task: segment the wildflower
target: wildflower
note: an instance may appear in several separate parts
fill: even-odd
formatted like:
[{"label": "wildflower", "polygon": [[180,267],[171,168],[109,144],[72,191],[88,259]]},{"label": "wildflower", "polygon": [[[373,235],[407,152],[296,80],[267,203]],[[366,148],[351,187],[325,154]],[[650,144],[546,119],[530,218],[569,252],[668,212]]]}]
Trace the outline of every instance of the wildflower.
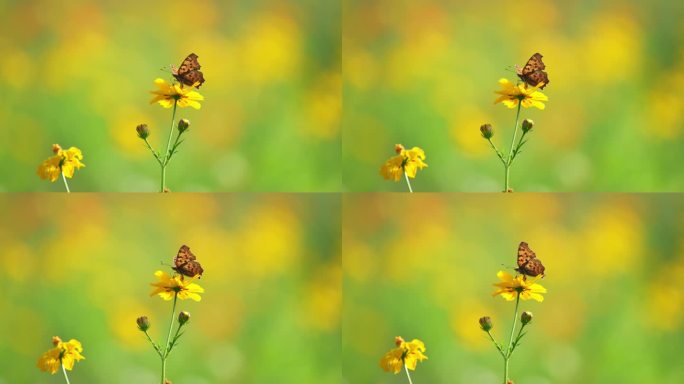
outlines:
[{"label": "wildflower", "polygon": [[501,102],[509,108],[515,108],[520,102],[523,108],[535,107],[541,110],[545,109],[545,105],[543,102],[548,101],[548,97],[538,90],[539,87],[543,86],[543,83],[538,84],[536,87],[530,86],[526,83],[513,84],[507,79],[503,78],[498,81],[502,88],[502,89],[495,93],[502,95],[496,99],[495,103]]},{"label": "wildflower", "polygon": [[499,271],[496,276],[502,281],[495,284],[499,289],[491,295],[495,296],[499,295],[508,301],[516,300],[518,294],[522,300],[527,300],[532,299],[542,303],[543,299],[542,294],[547,292],[546,288],[535,282],[543,276],[541,275],[527,279],[525,275],[518,275],[514,277],[510,274],[503,271]]},{"label": "wildflower", "polygon": [[175,102],[178,107],[184,108],[189,106],[199,110],[201,106],[200,102],[205,98],[191,87],[184,87],[179,83],[168,84],[164,79],[157,78],[154,82],[158,89],[158,90],[150,92],[156,96],[150,101],[150,104],[157,102],[164,108],[172,108]]},{"label": "wildflower", "polygon": [[67,342],[63,342],[59,337],[55,336],[52,341],[55,347],[44,353],[37,361],[37,366],[40,370],[54,374],[55,374],[62,365],[67,370],[72,370],[75,362],[86,358],[80,354],[83,350],[81,343],[73,338]]},{"label": "wildflower", "polygon": [[522,325],[526,325],[532,321],[533,317],[533,316],[532,312],[526,311],[524,311],[521,316],[521,321]]},{"label": "wildflower", "polygon": [[39,165],[37,172],[40,178],[54,182],[63,174],[68,178],[72,178],[76,169],[79,169],[86,166],[81,161],[83,157],[81,150],[75,147],[72,147],[66,150],[62,149],[58,144],[54,144],[52,149],[55,155],[49,158]]},{"label": "wildflower", "polygon": [[155,274],[159,281],[151,284],[155,289],[151,292],[150,296],[158,295],[163,299],[168,301],[174,298],[175,295],[179,300],[190,299],[200,302],[201,298],[199,294],[204,292],[203,288],[197,284],[193,283],[193,279],[185,280],[182,275],[175,275],[171,276],[162,271],[156,271]]},{"label": "wildflower", "polygon": [[486,332],[490,331],[493,327],[493,324],[491,318],[488,316],[486,316],[479,319],[479,323],[481,327],[482,330]]},{"label": "wildflower", "polygon": [[398,335],[395,339],[396,348],[392,349],[383,356],[380,362],[380,366],[387,372],[399,373],[404,366],[411,370],[416,370],[417,362],[428,359],[423,353],[426,349],[423,342],[417,339],[407,342]]},{"label": "wildflower", "polygon": [[381,175],[386,179],[395,181],[399,181],[404,173],[411,178],[415,178],[418,170],[429,166],[422,161],[425,160],[425,153],[421,148],[417,147],[407,150],[400,144],[395,145],[395,151],[398,155],[387,160],[380,170]]}]

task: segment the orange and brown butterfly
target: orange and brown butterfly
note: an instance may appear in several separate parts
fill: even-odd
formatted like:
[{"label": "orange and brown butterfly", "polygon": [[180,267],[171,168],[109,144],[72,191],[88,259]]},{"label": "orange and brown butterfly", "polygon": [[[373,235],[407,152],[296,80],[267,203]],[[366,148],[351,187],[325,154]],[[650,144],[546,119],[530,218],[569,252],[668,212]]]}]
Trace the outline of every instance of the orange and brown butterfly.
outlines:
[{"label": "orange and brown butterfly", "polygon": [[205,81],[203,74],[200,70],[201,66],[198,61],[198,56],[192,52],[184,59],[179,68],[172,66],[171,70],[174,77],[184,85],[200,87]]},{"label": "orange and brown butterfly", "polygon": [[196,260],[196,256],[191,252],[190,248],[186,245],[182,245],[174,259],[174,265],[173,269],[182,275],[187,276],[192,278],[196,276],[200,278],[203,272],[203,269],[200,263]]},{"label": "orange and brown butterfly", "polygon": [[531,250],[526,242],[520,242],[517,253],[517,262],[518,268],[515,270],[522,274],[533,277],[541,275],[544,276],[545,268],[540,260],[536,256],[535,252]]},{"label": "orange and brown butterfly", "polygon": [[545,65],[542,60],[542,56],[539,52],[533,54],[523,67],[515,66],[517,74],[521,80],[530,85],[535,87],[542,83],[544,83],[538,88],[543,89],[549,83],[548,74],[542,70],[545,70]]}]

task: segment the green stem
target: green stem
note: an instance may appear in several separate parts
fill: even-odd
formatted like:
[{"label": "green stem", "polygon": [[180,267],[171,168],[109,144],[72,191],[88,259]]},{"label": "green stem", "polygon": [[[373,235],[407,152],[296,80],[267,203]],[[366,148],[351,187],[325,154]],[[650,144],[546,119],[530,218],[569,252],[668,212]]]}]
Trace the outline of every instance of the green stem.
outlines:
[{"label": "green stem", "polygon": [[413,192],[409,179],[409,178],[406,172],[404,172],[405,179],[409,189],[410,193],[414,193]]},{"label": "green stem", "polygon": [[[67,193],[70,193],[70,190],[65,176],[64,173],[60,171],[66,190]],[[67,380],[68,382],[68,379]]]},{"label": "green stem", "polygon": [[487,331],[487,333],[491,340],[497,348],[501,355],[505,360],[506,356],[503,350],[500,345],[496,342],[492,335],[490,331]]},{"label": "green stem", "polygon": [[169,345],[171,337],[172,330],[175,317],[175,311],[177,300],[177,292],[174,296],[172,311],[167,339],[165,345],[162,358],[162,371],[161,384],[164,384],[166,380],[166,371],[165,373],[166,365],[166,361],[168,357]]},{"label": "green stem", "polygon": [[147,138],[145,138],[144,141],[147,147],[151,152],[159,164],[162,165],[162,161],[158,154],[156,152],[152,147]]},{"label": "green stem", "polygon": [[160,357],[160,358],[164,358],[160,349],[153,340],[152,340],[147,331],[144,331],[145,334],[148,340],[152,345],[153,346]]},{"label": "green stem", "polygon": [[413,384],[413,383],[410,376],[409,371],[406,365],[404,363],[404,367],[409,383],[409,384]]},{"label": "green stem", "polygon": [[506,161],[502,153],[500,152],[491,139],[492,138],[489,138],[487,139],[493,149],[505,167],[506,165]]},{"label": "green stem", "polygon": [[175,118],[177,107],[177,100],[175,100],[173,108],[172,119],[166,150],[164,157],[163,163],[161,165],[162,180],[161,181],[161,191],[159,192],[164,192],[166,189],[166,167],[168,164],[169,155],[169,151],[171,147],[171,143],[173,135],[175,123]]},{"label": "green stem", "polygon": [[521,107],[521,102],[519,102],[516,114],[514,134],[511,143],[511,145],[506,163],[505,164],[505,185],[504,192],[508,192],[510,189],[510,170],[513,160],[513,152],[515,144],[515,140],[517,136],[517,133],[519,125],[519,118]]},{"label": "green stem", "polygon": [[519,303],[520,299],[520,293],[517,294],[516,300],[516,304],[514,314],[513,323],[510,334],[508,347],[506,350],[506,355],[504,359],[504,384],[507,384],[508,380],[509,370],[509,361],[511,357],[512,348],[514,331],[517,323]]},{"label": "green stem", "polygon": [[61,361],[60,363],[62,370],[63,373],[67,384],[70,384],[70,382],[65,368],[63,364],[61,364]]}]

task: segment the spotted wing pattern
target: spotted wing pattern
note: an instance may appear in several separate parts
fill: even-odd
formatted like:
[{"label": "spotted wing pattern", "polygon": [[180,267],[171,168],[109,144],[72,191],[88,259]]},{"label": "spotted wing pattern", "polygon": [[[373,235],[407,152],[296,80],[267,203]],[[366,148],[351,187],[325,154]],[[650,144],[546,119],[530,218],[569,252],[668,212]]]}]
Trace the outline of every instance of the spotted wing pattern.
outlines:
[{"label": "spotted wing pattern", "polygon": [[205,81],[203,74],[200,70],[201,66],[198,61],[198,56],[191,52],[183,61],[178,69],[172,69],[173,75],[177,80],[186,85],[191,86],[197,84],[198,89]]},{"label": "spotted wing pattern", "polygon": [[549,83],[548,74],[544,71],[545,65],[542,60],[543,56],[539,53],[534,53],[527,62],[524,67],[520,68],[516,66],[516,71],[520,79],[531,86],[537,86],[541,83],[544,83],[540,87],[541,90]]},{"label": "spotted wing pattern", "polygon": [[182,245],[179,250],[174,260],[174,265],[173,269],[177,272],[185,276],[192,277],[198,276],[201,277],[203,270],[201,264],[197,261],[195,256],[187,245]]},{"label": "spotted wing pattern", "polygon": [[536,256],[535,252],[531,250],[526,242],[521,242],[518,249],[517,256],[517,263],[518,267],[516,270],[520,273],[525,275],[534,277],[540,275],[544,276],[545,268],[540,260]]}]

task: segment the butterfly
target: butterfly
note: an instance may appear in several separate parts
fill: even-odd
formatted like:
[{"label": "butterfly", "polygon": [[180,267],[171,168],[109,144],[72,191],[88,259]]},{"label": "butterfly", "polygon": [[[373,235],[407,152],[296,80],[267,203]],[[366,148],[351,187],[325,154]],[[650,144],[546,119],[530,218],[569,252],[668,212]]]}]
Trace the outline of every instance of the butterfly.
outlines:
[{"label": "butterfly", "polygon": [[193,86],[197,83],[197,88],[199,88],[205,81],[203,74],[200,70],[201,66],[198,61],[198,56],[191,52],[183,61],[178,69],[172,66],[172,73],[175,78],[182,83],[189,86]]},{"label": "butterfly", "polygon": [[175,267],[173,267],[174,270],[182,275],[190,277],[201,276],[203,272],[203,269],[201,265],[196,259],[195,255],[191,252],[189,247],[186,245],[182,245],[174,259],[174,263]]},{"label": "butterfly", "polygon": [[518,268],[515,270],[522,274],[533,277],[540,275],[544,276],[545,268],[540,260],[536,256],[535,252],[531,250],[526,242],[521,242],[518,249],[517,256],[517,262]]},{"label": "butterfly", "polygon": [[527,62],[524,67],[515,66],[517,74],[521,80],[530,85],[535,87],[541,83],[544,84],[539,88],[543,89],[549,83],[548,74],[542,70],[546,69],[542,59],[543,56],[539,53],[534,53]]}]

